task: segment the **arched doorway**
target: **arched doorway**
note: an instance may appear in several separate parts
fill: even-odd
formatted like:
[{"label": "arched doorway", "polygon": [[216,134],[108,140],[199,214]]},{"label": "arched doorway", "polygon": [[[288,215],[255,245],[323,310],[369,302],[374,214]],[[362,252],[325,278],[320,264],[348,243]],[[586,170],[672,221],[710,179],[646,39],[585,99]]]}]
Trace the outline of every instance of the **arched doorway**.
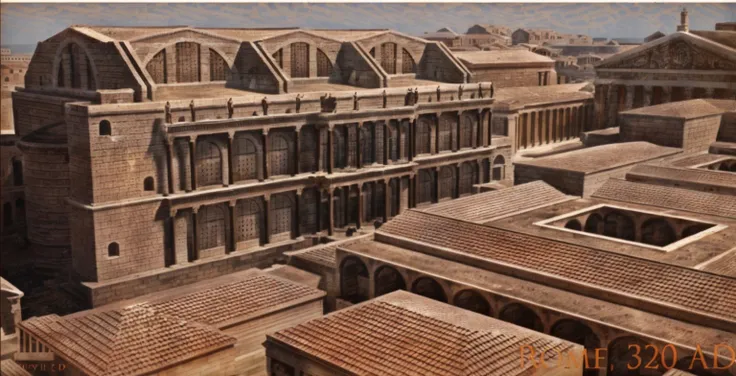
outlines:
[{"label": "arched doorway", "polygon": [[351,256],[344,259],[341,264],[340,269],[341,291],[341,298],[355,304],[369,299],[369,293],[368,289],[369,283],[369,276],[367,267],[359,258]]},{"label": "arched doorway", "polygon": [[603,220],[602,216],[596,213],[594,213],[589,216],[585,222],[584,231],[586,232],[598,234],[602,231],[601,227],[602,227]]},{"label": "arched doorway", "polygon": [[222,205],[216,205],[212,206],[205,206],[198,212],[197,221],[198,235],[197,233],[198,250],[201,252],[206,250],[218,248],[226,246],[227,227],[226,214]]},{"label": "arched doorway", "polygon": [[455,128],[458,120],[457,115],[453,114],[443,114],[440,119],[439,129],[438,152],[452,150],[452,142],[453,128]]},{"label": "arched doorway", "polygon": [[270,176],[287,175],[291,174],[291,163],[289,141],[285,135],[281,134],[273,134],[270,138],[268,153],[269,154],[271,171],[269,171]]},{"label": "arched doorway", "polygon": [[460,171],[459,194],[457,195],[461,196],[469,194],[472,194],[473,189],[473,185],[477,183],[476,165],[471,162],[466,162],[461,165]]},{"label": "arched doorway", "polygon": [[427,154],[431,153],[431,127],[427,119],[422,118],[417,122],[416,129],[417,133],[416,140],[416,154]]},{"label": "arched doorway", "polygon": [[626,215],[618,211],[613,211],[605,216],[603,235],[625,240],[634,241],[635,239],[635,228],[634,221]]},{"label": "arched doorway", "polygon": [[263,218],[263,206],[261,198],[250,198],[252,199],[238,200],[236,207],[236,240],[238,245],[249,246],[249,245],[256,246],[260,244],[262,240]]},{"label": "arched doorway", "polygon": [[440,169],[439,194],[439,200],[448,199],[456,197],[456,185],[455,168],[452,166],[445,166]]},{"label": "arched doorway", "polygon": [[259,166],[261,166],[259,155],[260,146],[255,138],[240,134],[235,137],[233,144],[233,166],[234,164],[233,179],[236,181],[254,180],[259,178]]},{"label": "arched doorway", "polygon": [[495,181],[505,180],[505,157],[499,155],[494,158],[493,163],[492,173],[494,182]]},{"label": "arched doorway", "polygon": [[461,132],[459,136],[460,140],[460,148],[468,148],[473,147],[473,131],[475,127],[476,121],[476,116],[465,114],[461,125]]},{"label": "arched doorway", "polygon": [[544,331],[543,323],[537,314],[531,309],[519,303],[512,303],[505,307],[500,313],[499,318],[504,321],[520,326],[540,332]]},{"label": "arched doorway", "polygon": [[376,297],[398,290],[406,290],[406,284],[403,277],[397,270],[390,266],[384,265],[379,268],[375,273],[375,295]]},{"label": "arched doorway", "polygon": [[419,192],[418,203],[430,203],[433,201],[434,191],[434,184],[432,175],[433,175],[431,171],[425,169],[419,171]]},{"label": "arched doorway", "polygon": [[472,290],[463,290],[455,295],[453,301],[453,305],[468,310],[478,313],[486,315],[491,315],[490,305],[486,299],[482,295],[476,291]]},{"label": "arched doorway", "polygon": [[433,279],[429,277],[421,277],[415,281],[412,288],[412,292],[426,297],[435,300],[446,303],[447,299],[445,292],[440,283]]},{"label": "arched doorway", "polygon": [[271,224],[271,238],[272,242],[283,240],[290,238],[293,224],[292,214],[293,208],[293,200],[292,193],[287,192],[285,193],[276,194],[271,197],[271,211],[269,216]]},{"label": "arched doorway", "polygon": [[[661,367],[661,360],[657,351],[663,348],[658,346],[656,351],[652,346],[647,347],[647,343],[639,338],[631,336],[615,339],[609,344],[607,353],[608,355],[608,376],[657,376],[661,375],[665,372]],[[661,369],[656,369],[646,368],[645,366],[651,364],[651,366],[659,365]],[[641,359],[640,365],[637,365],[638,360],[634,355]]]},{"label": "arched doorway", "polygon": [[360,130],[361,134],[360,135],[361,159],[362,165],[369,165],[375,163],[374,152],[374,141],[373,137],[374,129],[374,123],[364,123]]}]

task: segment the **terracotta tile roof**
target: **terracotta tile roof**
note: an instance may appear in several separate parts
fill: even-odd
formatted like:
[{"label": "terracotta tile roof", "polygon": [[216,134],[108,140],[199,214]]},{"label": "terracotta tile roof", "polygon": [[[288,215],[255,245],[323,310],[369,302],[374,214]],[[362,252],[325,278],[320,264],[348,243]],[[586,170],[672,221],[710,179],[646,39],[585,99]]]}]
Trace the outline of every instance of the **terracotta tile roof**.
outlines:
[{"label": "terracotta tile roof", "polygon": [[327,244],[314,247],[299,253],[294,253],[290,256],[299,258],[329,267],[334,268],[336,267],[336,261],[335,252],[338,246],[335,244]]},{"label": "terracotta tile roof", "polygon": [[680,168],[649,164],[642,164],[635,167],[626,174],[627,180],[633,180],[632,177],[638,179],[645,178],[650,178],[667,181],[674,183],[691,183],[701,185],[727,188],[732,189],[736,188],[736,174],[724,172],[712,171],[705,169]]},{"label": "terracotta tile roof", "polygon": [[526,210],[574,199],[557,190],[543,181],[536,181],[507,188],[478,194],[433,205],[421,210],[425,212],[466,221],[478,223],[483,223]]},{"label": "terracotta tile roof", "polygon": [[592,197],[619,201],[653,206],[670,209],[674,209],[703,214],[732,218],[736,218],[736,196],[730,195],[695,191],[683,188],[672,187],[635,182],[617,179],[610,179],[594,193]]},{"label": "terracotta tile roof", "polygon": [[5,359],[0,362],[0,376],[32,376],[28,371],[11,359]]},{"label": "terracotta tile roof", "polygon": [[627,142],[591,147],[527,161],[514,162],[518,165],[524,165],[578,172],[588,174],[658,158],[679,153],[679,149],[660,146],[646,142]]},{"label": "terracotta tile roof", "polygon": [[697,165],[705,164],[711,162],[724,158],[724,156],[722,155],[706,153],[707,154],[701,154],[691,155],[668,162],[667,164],[674,167],[691,167]]},{"label": "terracotta tile roof", "polygon": [[[442,257],[454,259],[460,258],[468,262],[468,257],[481,261],[478,266],[509,271],[514,270],[545,278],[546,283],[589,294],[592,287],[598,294],[622,304],[631,304],[631,298],[646,301],[669,310],[678,310],[707,316],[724,318],[728,321],[736,322],[736,279],[718,276],[691,269],[656,262],[513,232],[410,210],[388,222],[375,233],[378,241],[390,241],[396,237],[402,242],[417,242],[444,249],[431,252],[442,252]],[[585,290],[570,284],[586,285]],[[424,247],[417,246],[415,250],[422,251]]]},{"label": "terracotta tile roof", "polygon": [[237,339],[224,334],[213,328],[160,313],[145,305],[136,305],[123,309],[96,313],[77,318],[64,318],[54,315],[35,317],[20,323],[20,327],[45,344],[56,354],[75,365],[88,375],[97,376],[140,375],[147,374],[234,344]]},{"label": "terracotta tile roof", "polygon": [[477,66],[501,64],[532,63],[547,63],[552,64],[553,60],[548,57],[526,50],[496,50],[492,51],[455,52],[454,55],[465,63]]},{"label": "terracotta tile roof", "polygon": [[706,99],[691,99],[693,100],[680,101],[644,107],[632,110],[621,112],[620,115],[640,115],[690,119],[705,116],[722,114],[723,113],[736,110],[736,101],[732,100]]},{"label": "terracotta tile roof", "polygon": [[158,311],[170,315],[184,318],[201,323],[213,325],[223,324],[236,319],[272,311],[281,307],[295,304],[297,300],[311,300],[318,299],[324,296],[324,292],[304,285],[266,274],[259,273],[246,276],[236,282],[219,285],[171,299],[150,304]]},{"label": "terracotta tile roof", "polygon": [[[522,368],[519,361],[519,351],[522,346],[531,344],[539,353],[543,349],[564,352],[574,349],[575,345],[527,330],[511,329],[509,325],[494,326],[495,319],[480,316],[489,323],[485,330],[467,327],[431,316],[427,311],[432,311],[433,305],[421,303],[427,301],[441,305],[426,298],[404,292],[396,292],[389,295],[411,296],[415,306],[408,308],[385,301],[381,298],[328,315],[273,334],[269,339],[297,349],[352,374],[397,376],[406,375],[441,376],[471,376],[521,375],[531,368],[531,363],[526,363],[527,368]],[[451,307],[456,313],[462,309]]]}]

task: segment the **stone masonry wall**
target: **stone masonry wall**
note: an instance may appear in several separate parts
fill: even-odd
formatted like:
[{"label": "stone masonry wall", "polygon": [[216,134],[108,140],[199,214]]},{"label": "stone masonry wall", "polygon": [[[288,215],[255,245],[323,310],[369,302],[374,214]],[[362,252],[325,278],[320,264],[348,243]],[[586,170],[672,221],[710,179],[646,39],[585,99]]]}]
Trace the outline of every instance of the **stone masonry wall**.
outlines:
[{"label": "stone masonry wall", "polygon": [[493,82],[495,89],[507,87],[539,86],[539,72],[548,72],[548,85],[556,84],[556,74],[552,65],[549,67],[517,68],[499,68],[493,67],[485,68],[469,68],[473,74],[471,81],[475,83],[480,82]]},{"label": "stone masonry wall", "polygon": [[719,141],[728,142],[736,142],[736,111],[723,114],[722,116],[720,128],[717,138]]},{"label": "stone masonry wall", "polygon": [[712,143],[716,141],[721,122],[722,116],[719,115],[713,116],[690,120],[685,122],[684,127],[684,132],[683,147],[686,152],[691,152],[706,151]]},{"label": "stone masonry wall", "polygon": [[22,92],[13,92],[13,108],[15,128],[15,133],[20,137],[25,136],[33,131],[42,127],[64,121],[64,107],[67,102],[73,101],[73,99],[60,97],[46,96]]},{"label": "stone masonry wall", "polygon": [[97,262],[95,248],[94,220],[92,212],[75,206],[70,207],[70,215],[69,220],[71,231],[71,235],[72,263],[74,271],[78,278],[84,281],[96,281],[97,277]]},{"label": "stone masonry wall", "polygon": [[584,192],[584,181],[585,177],[583,173],[553,169],[543,168],[528,165],[514,164],[514,185],[522,184],[538,180],[542,180],[566,194],[582,196]]},{"label": "stone masonry wall", "polygon": [[337,65],[340,82],[356,86],[370,88],[377,88],[383,86],[381,77],[371,64],[366,59],[370,57],[364,57],[354,45],[346,42],[337,57]]},{"label": "stone masonry wall", "polygon": [[417,77],[445,82],[458,83],[464,82],[463,71],[447,56],[442,48],[437,44],[426,44],[425,53],[417,64]]},{"label": "stone masonry wall", "polygon": [[675,147],[683,147],[683,125],[682,120],[676,119],[652,117],[628,116],[623,115],[620,128],[620,136],[622,142],[644,141],[662,146]]}]

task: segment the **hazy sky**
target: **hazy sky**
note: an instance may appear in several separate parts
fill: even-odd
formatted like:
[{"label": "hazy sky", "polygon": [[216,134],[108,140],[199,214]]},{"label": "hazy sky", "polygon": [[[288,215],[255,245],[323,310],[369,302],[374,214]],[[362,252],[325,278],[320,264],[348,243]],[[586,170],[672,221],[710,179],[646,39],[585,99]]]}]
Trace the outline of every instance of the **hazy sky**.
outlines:
[{"label": "hazy sky", "polygon": [[[216,4],[147,4],[143,3],[81,4],[5,4],[0,5],[1,38],[2,44],[33,44],[47,38],[73,24],[110,25],[182,25],[220,27],[282,27],[297,26],[315,28],[389,28],[416,35],[448,26],[461,33],[474,23],[490,23],[506,25],[510,27],[548,27],[564,32],[588,34],[595,37],[644,37],[657,30],[672,33],[679,22],[679,13],[683,5],[674,3],[664,4],[627,3],[611,4],[531,4],[509,3],[494,4],[460,3],[412,3],[406,4],[354,3],[342,4],[306,3],[292,4],[276,3]],[[736,21],[736,3],[704,4],[691,3],[685,5],[690,13],[691,28],[713,30],[715,22]]]}]

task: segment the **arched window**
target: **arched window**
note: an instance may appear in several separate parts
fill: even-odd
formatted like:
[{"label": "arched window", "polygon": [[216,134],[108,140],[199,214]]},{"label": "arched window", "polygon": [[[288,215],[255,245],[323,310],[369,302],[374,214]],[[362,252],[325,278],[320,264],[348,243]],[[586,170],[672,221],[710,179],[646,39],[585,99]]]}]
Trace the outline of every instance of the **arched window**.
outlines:
[{"label": "arched window", "polygon": [[197,237],[199,250],[206,250],[219,247],[224,247],[226,244],[226,216],[225,211],[222,205],[206,206],[201,209],[198,214],[197,221],[198,232]]},{"label": "arched window", "polygon": [[419,175],[419,198],[418,203],[433,202],[433,196],[434,184],[431,171],[424,169],[426,170],[420,170]]},{"label": "arched window", "polygon": [[59,61],[59,65],[57,73],[57,86],[77,89],[90,90],[94,90],[96,86],[90,60],[82,47],[75,43],[71,43],[63,48]]},{"label": "arched window", "polygon": [[606,215],[604,221],[604,230],[603,235],[617,238],[631,241],[635,240],[635,232],[633,220],[621,212],[614,211]]},{"label": "arched window", "polygon": [[111,128],[111,123],[107,120],[101,120],[99,124],[99,135],[102,136],[111,136],[112,131]]},{"label": "arched window", "polygon": [[431,153],[431,128],[429,122],[425,119],[420,119],[416,124],[417,135],[416,144],[416,154],[427,154]]},{"label": "arched window", "polygon": [[361,128],[361,136],[360,140],[361,144],[361,155],[362,165],[369,165],[375,162],[374,153],[374,138],[373,140],[374,124],[372,123],[365,123]]},{"label": "arched window", "polygon": [[395,43],[388,42],[381,45],[381,52],[380,61],[381,67],[385,70],[387,74],[396,74],[396,59],[397,47]]},{"label": "arched window", "polygon": [[567,221],[564,227],[571,230],[580,231],[582,230],[582,226],[580,222],[576,219],[571,220]]},{"label": "arched window", "polygon": [[229,71],[229,66],[224,58],[218,53],[212,49],[209,49],[210,61],[209,60],[210,68],[210,81],[225,81],[227,78],[227,74]]},{"label": "arched window", "polygon": [[154,178],[149,176],[144,179],[144,191],[154,191]]},{"label": "arched window", "polygon": [[299,150],[300,152],[299,160],[300,166],[300,171],[305,172],[318,171],[317,149],[318,147],[318,134],[319,130],[315,129],[315,127],[311,125],[307,125],[301,129],[299,138],[300,146]]},{"label": "arched window", "polygon": [[268,155],[269,153],[271,171],[269,172],[271,176],[286,175],[290,174],[290,153],[289,142],[284,134],[274,134],[270,137]]},{"label": "arched window", "polygon": [[290,234],[292,229],[292,204],[293,206],[292,198],[289,193],[282,193],[271,196],[271,211],[270,215],[271,219],[271,235],[286,234]]},{"label": "arched window", "polygon": [[452,140],[453,128],[456,127],[457,121],[457,116],[451,114],[447,114],[442,116],[440,120],[439,139],[438,145],[439,147],[438,152],[452,150]]},{"label": "arched window", "polygon": [[461,148],[469,148],[473,146],[473,130],[475,126],[476,120],[472,115],[464,115],[463,118],[463,122],[461,125],[461,135],[460,133]]},{"label": "arched window", "polygon": [[255,139],[243,134],[237,134],[233,143],[233,164],[234,166],[233,177],[235,181],[253,180],[258,179],[260,167],[261,165],[259,155],[258,156],[259,148],[256,146],[258,141]]},{"label": "arched window", "polygon": [[309,188],[304,190],[300,198],[299,207],[300,212],[298,217],[300,224],[301,233],[306,234],[312,234],[318,231],[317,226],[318,222],[319,210],[318,192],[316,188]]},{"label": "arched window", "polygon": [[202,141],[197,144],[197,158],[196,163],[197,181],[198,185],[204,186],[211,185],[222,184],[222,159],[220,151],[218,147],[215,143],[208,141]]},{"label": "arched window", "polygon": [[447,198],[452,198],[456,196],[455,191],[456,184],[455,177],[455,171],[454,167],[450,166],[445,166],[440,169],[439,196],[440,200]]},{"label": "arched window", "polygon": [[499,318],[504,321],[512,323],[519,326],[541,332],[544,330],[542,322],[538,315],[531,309],[521,304],[514,303],[505,307],[500,313]]},{"label": "arched window", "polygon": [[464,195],[472,193],[473,185],[476,184],[477,178],[476,169],[473,163],[469,162],[461,164],[460,181],[459,187],[460,189],[459,195]]},{"label": "arched window", "polygon": [[18,159],[14,158],[12,160],[13,179],[13,183],[15,186],[19,186],[23,185],[23,174],[22,161]]},{"label": "arched window", "polygon": [[237,218],[236,223],[236,236],[237,242],[252,242],[257,244],[260,243],[263,224],[263,207],[261,198],[250,198],[252,199],[240,200],[238,201],[236,207]]},{"label": "arched window", "polygon": [[493,180],[496,181],[505,180],[505,158],[501,155],[494,157],[492,170]]},{"label": "arched window", "polygon": [[334,168],[343,168],[347,167],[346,141],[347,137],[346,135],[347,131],[346,126],[339,126],[334,128],[333,132],[334,136],[333,150],[334,158]]},{"label": "arched window", "polygon": [[196,82],[200,82],[200,44],[193,42],[180,42],[175,44],[176,50],[176,76],[178,83]]},{"label": "arched window", "polygon": [[341,298],[355,304],[369,299],[369,295],[368,289],[369,283],[369,276],[367,267],[358,257],[347,257],[342,262],[340,266],[340,276]]},{"label": "arched window", "polygon": [[302,42],[296,42],[291,44],[290,48],[291,52],[291,78],[305,78],[309,77],[309,44]]},{"label": "arched window", "polygon": [[154,82],[158,84],[163,84],[167,83],[166,53],[166,49],[161,49],[146,65],[146,69],[149,74]]},{"label": "arched window", "polygon": [[[552,327],[550,335],[584,346],[588,360],[588,365],[595,361],[595,349],[600,348],[600,341],[590,327],[578,321],[570,319],[564,319],[555,323]],[[590,368],[583,371],[583,376],[593,376],[598,375],[598,370]]]},{"label": "arched window", "polygon": [[117,257],[120,255],[119,244],[115,242],[113,242],[108,245],[108,257]]},{"label": "arched window", "polygon": [[317,48],[317,77],[327,77],[331,76],[333,70],[333,66],[331,62],[325,53],[321,50]]},{"label": "arched window", "polygon": [[407,50],[406,49],[402,49],[402,73],[415,73],[416,71],[416,65],[414,60]]}]

